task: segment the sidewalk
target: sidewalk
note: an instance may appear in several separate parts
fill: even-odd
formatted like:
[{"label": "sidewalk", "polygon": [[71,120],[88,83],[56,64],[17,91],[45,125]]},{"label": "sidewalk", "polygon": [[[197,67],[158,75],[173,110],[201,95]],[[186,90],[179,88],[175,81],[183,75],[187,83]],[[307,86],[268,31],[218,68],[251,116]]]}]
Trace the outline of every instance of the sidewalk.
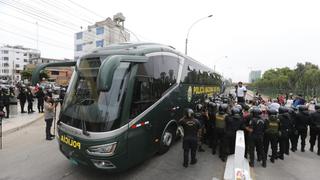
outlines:
[{"label": "sidewalk", "polygon": [[[25,127],[29,125],[38,120],[43,119],[44,114],[42,113],[38,113],[37,110],[36,103],[34,103],[33,106],[33,108],[36,112],[28,114],[29,113],[21,113],[20,110],[20,106],[18,103],[18,114],[16,115],[9,115],[9,118],[3,118],[2,121],[2,132],[3,136],[5,136],[16,131]],[[25,109],[26,111],[26,106]],[[27,103],[26,104],[27,106]]]}]

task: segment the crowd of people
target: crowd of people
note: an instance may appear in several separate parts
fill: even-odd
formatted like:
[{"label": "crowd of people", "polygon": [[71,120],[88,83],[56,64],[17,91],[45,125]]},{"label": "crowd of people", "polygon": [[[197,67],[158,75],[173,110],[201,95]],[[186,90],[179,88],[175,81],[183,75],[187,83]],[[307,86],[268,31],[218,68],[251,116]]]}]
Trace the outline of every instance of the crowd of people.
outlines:
[{"label": "crowd of people", "polygon": [[[195,109],[186,109],[184,117],[179,122],[184,129],[183,150],[184,148],[184,159],[183,166],[188,168],[189,162],[189,154],[191,150],[191,164],[197,163],[196,152],[204,152],[203,146],[206,144],[210,147],[213,155],[218,154],[221,161],[226,161],[228,155],[233,154],[235,150],[236,130],[243,130],[245,134],[245,145],[246,143],[245,157],[249,159],[249,166],[254,167],[256,161],[261,162],[263,167],[267,167],[267,159],[270,158],[270,162],[273,163],[278,159],[284,160],[285,156],[290,154],[290,150],[295,153],[298,149],[298,143],[299,137],[301,142],[300,151],[305,153],[307,132],[309,128],[310,140],[310,151],[313,152],[317,140],[317,155],[320,155],[320,104],[314,103],[306,103],[301,96],[297,96],[288,107],[286,98],[284,101],[277,99],[266,101],[262,99],[255,98],[248,103],[244,102],[246,94],[246,88],[241,88],[240,98],[237,101],[238,93],[236,88],[236,98],[231,95],[227,96],[223,95],[205,99],[202,103],[196,104]],[[271,146],[271,153],[269,150]]]},{"label": "crowd of people", "polygon": [[[53,94],[53,90],[49,88],[41,87],[39,84],[33,87],[24,85],[25,84],[18,84],[15,86],[1,86],[0,89],[0,111],[6,112],[5,113],[5,118],[9,118],[10,114],[10,106],[13,102],[15,97],[18,99],[20,106],[21,113],[34,113],[35,111],[33,108],[33,104],[35,100],[36,99],[38,111],[40,113],[44,113],[44,102],[46,96],[48,96],[52,98]],[[65,88],[61,88],[59,94],[59,99],[64,99],[65,93],[66,92]]]}]

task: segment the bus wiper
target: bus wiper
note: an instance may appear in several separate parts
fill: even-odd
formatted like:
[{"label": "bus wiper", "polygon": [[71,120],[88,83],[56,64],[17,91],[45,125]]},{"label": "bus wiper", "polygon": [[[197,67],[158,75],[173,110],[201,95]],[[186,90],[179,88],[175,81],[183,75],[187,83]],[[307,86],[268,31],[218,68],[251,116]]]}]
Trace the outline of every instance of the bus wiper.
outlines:
[{"label": "bus wiper", "polygon": [[[81,118],[81,115],[80,118],[82,126],[82,131],[83,135],[88,136],[90,135],[87,130],[86,127],[85,121]],[[87,102],[90,101],[90,102],[92,101],[93,103],[93,99],[87,98],[85,98],[83,99],[76,104],[81,105],[87,105]]]}]

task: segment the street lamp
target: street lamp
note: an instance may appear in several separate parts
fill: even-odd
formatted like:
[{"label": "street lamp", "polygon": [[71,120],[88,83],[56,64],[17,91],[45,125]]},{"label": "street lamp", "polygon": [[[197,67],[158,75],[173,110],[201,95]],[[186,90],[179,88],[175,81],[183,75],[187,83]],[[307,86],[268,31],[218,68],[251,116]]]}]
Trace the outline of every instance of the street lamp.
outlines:
[{"label": "street lamp", "polygon": [[185,53],[187,56],[187,48],[188,42],[188,38],[190,31],[194,25],[198,23],[200,21],[211,17],[214,15],[210,15],[199,19],[196,21],[190,26],[188,30],[186,39],[185,44]]}]

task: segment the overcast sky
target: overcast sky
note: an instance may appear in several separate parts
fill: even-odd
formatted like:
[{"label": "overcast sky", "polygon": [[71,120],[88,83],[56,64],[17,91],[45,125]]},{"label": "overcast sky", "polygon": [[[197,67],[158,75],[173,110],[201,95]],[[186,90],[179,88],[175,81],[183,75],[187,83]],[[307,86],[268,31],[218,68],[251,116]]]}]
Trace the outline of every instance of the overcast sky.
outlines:
[{"label": "overcast sky", "polygon": [[[122,12],[126,18],[125,26],[139,36],[141,41],[150,41],[170,45],[180,51],[184,52],[186,34],[191,24],[201,18],[212,14],[213,17],[200,21],[191,30],[189,37],[188,55],[212,68],[216,65],[216,69],[226,77],[231,78],[235,81],[248,81],[249,70],[266,70],[270,68],[289,66],[287,67],[294,68],[297,62],[303,62],[308,61],[320,65],[320,2],[307,0],[296,1],[292,0],[267,0],[263,1],[255,0],[170,0],[118,0],[112,1],[90,0],[0,0],[0,44],[21,45],[33,48],[37,47],[36,39],[37,29],[35,22],[38,21],[39,41],[38,46],[43,57],[60,58],[73,58],[74,38],[74,33],[80,30],[81,26],[86,27],[92,22],[100,21],[107,17],[111,17],[118,12]],[[25,12],[29,7],[39,18],[33,18],[25,14],[20,13],[22,8]],[[95,13],[90,12],[81,8],[72,2],[82,5]],[[48,19],[54,22],[59,24],[50,23]],[[131,40],[137,41],[132,35]],[[62,27],[61,24],[68,27]]]}]

